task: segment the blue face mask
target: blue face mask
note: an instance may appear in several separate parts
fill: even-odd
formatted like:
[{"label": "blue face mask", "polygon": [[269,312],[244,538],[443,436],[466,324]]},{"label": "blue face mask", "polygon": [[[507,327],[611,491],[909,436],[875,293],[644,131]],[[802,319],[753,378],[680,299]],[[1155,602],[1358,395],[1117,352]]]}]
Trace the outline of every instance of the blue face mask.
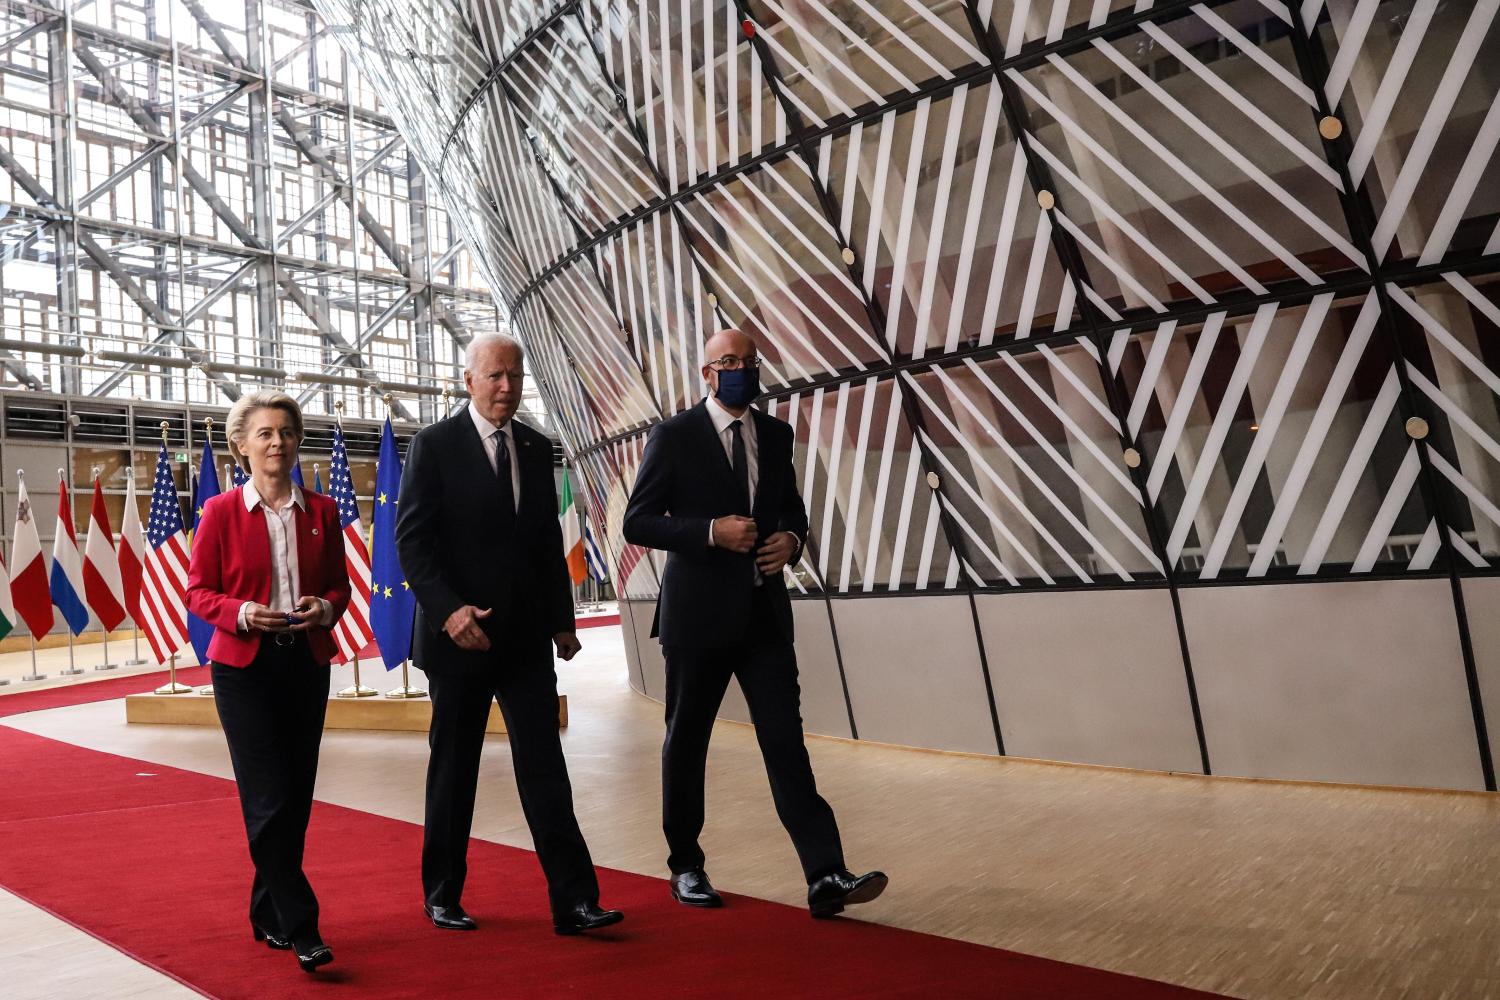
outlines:
[{"label": "blue face mask", "polygon": [[742,369],[718,371],[718,385],[715,395],[724,405],[736,409],[746,407],[760,394],[759,373],[758,368],[740,368]]}]

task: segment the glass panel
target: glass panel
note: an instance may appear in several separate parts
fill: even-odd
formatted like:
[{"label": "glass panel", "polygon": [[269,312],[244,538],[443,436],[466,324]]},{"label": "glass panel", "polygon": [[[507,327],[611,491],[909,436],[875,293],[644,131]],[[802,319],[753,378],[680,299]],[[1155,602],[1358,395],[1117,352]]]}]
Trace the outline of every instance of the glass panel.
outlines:
[{"label": "glass panel", "polygon": [[1205,579],[1432,568],[1437,548],[1423,539],[1436,530],[1417,487],[1418,457],[1404,432],[1398,406],[1399,380],[1379,327],[1379,303],[1373,293],[1341,301],[1325,293],[1306,305],[1267,305],[1247,315],[1212,314],[1203,324],[1162,323],[1154,332],[1116,335],[1116,355],[1130,399],[1128,430],[1147,452],[1148,493],[1161,507],[1169,555],[1182,573]]},{"label": "glass panel", "polygon": [[1043,584],[1161,579],[1161,567],[1151,547],[1139,494],[1121,461],[1119,427],[1108,405],[1092,345],[1083,342],[1024,353],[1007,353],[986,361],[926,369],[910,382],[931,447],[938,456],[943,495],[961,531],[974,568],[992,585]]},{"label": "glass panel", "polygon": [[1264,293],[1276,281],[1319,285],[1325,275],[1363,267],[1363,256],[1348,239],[1339,198],[1341,179],[1324,158],[1312,91],[1298,78],[1288,25],[1255,0],[1239,0],[1158,24],[1147,22],[1131,34],[1047,61],[1022,73],[1006,73],[1019,89],[1034,129],[1036,150],[1056,184],[1054,220],[1079,243],[1090,286],[1089,295],[1110,320],[1131,312],[1162,312],[1172,303],[1213,303],[1228,292]]},{"label": "glass panel", "polygon": [[1493,69],[1500,64],[1500,22],[1492,5],[1385,0],[1372,13],[1354,0],[1330,0],[1317,32],[1332,66],[1328,99],[1337,103],[1348,125],[1351,175],[1369,194],[1377,219],[1373,239],[1377,255],[1388,260],[1414,259],[1425,266],[1450,256],[1471,257],[1481,251],[1496,252],[1496,219],[1500,212],[1500,185],[1494,184],[1493,169],[1500,78]]}]

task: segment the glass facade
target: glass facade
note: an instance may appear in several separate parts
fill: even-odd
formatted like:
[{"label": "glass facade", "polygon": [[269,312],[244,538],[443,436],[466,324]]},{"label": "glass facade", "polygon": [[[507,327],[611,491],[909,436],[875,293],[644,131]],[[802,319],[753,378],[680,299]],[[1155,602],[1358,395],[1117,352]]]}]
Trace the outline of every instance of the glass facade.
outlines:
[{"label": "glass facade", "polygon": [[[415,148],[476,254],[476,264],[526,340],[624,596],[652,600],[658,564],[622,541],[620,519],[650,426],[701,398],[700,345],[711,331],[731,325],[755,333],[765,359],[766,408],[796,428],[797,470],[813,526],[805,557],[786,579],[799,595],[979,595],[1133,587],[1171,592],[1202,764],[1210,766],[1179,593],[1231,582],[1440,580],[1452,604],[1446,635],[1464,634],[1466,579],[1488,576],[1500,552],[1500,85],[1497,4],[1384,0],[1177,2],[804,0],[457,0],[419,8],[393,0],[316,0]],[[1459,674],[1482,737],[1479,656],[1464,637]]]}]

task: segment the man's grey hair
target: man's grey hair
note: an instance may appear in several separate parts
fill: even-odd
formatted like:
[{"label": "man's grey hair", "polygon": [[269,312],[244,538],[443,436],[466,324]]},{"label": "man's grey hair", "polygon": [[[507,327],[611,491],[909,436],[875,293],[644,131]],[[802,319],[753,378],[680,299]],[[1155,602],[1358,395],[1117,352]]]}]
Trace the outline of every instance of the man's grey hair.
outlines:
[{"label": "man's grey hair", "polygon": [[490,348],[498,346],[508,348],[515,351],[519,359],[524,360],[524,347],[518,339],[507,334],[499,333],[485,333],[473,337],[467,346],[465,354],[465,371],[474,372],[476,361],[482,352]]}]

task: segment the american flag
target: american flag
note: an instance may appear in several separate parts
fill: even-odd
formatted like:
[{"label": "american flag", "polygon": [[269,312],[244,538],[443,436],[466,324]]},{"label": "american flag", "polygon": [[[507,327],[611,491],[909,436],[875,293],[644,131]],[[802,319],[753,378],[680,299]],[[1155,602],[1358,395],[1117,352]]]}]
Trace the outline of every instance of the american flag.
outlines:
[{"label": "american flag", "polygon": [[370,623],[371,563],[351,477],[344,436],[340,427],[335,425],[328,493],[337,503],[345,541],[346,569],[351,582],[351,600],[346,611],[334,628],[340,663],[352,660],[374,639]]},{"label": "american flag", "polygon": [[184,601],[188,578],[189,550],[176,486],[164,441],[158,455],[146,533],[146,553],[143,570],[141,606],[143,628],[158,664],[164,664],[188,642],[187,617]]}]

